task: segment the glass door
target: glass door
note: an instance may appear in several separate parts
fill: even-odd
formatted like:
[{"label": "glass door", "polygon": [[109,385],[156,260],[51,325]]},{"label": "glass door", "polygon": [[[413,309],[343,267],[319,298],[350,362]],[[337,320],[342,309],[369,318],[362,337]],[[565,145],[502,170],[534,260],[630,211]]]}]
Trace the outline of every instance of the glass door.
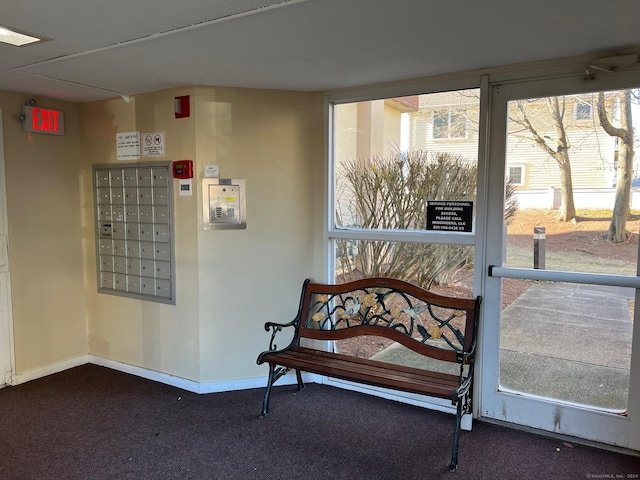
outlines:
[{"label": "glass door", "polygon": [[485,296],[482,333],[480,414],[485,417],[628,448],[640,449],[639,333],[634,328],[638,287],[638,236],[640,232],[640,157],[636,154],[640,124],[637,80],[622,73],[603,73],[594,78],[579,77],[497,86],[492,87],[490,149],[488,175]]}]

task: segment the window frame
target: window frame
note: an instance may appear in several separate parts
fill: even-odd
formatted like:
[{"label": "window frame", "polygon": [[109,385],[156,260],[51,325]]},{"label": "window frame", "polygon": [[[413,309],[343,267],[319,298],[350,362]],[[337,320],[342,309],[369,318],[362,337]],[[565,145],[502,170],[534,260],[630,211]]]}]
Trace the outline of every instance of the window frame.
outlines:
[{"label": "window frame", "polygon": [[[469,138],[469,132],[468,123],[469,121],[467,109],[462,110],[449,107],[447,108],[437,109],[433,110],[431,117],[431,134],[432,140],[441,142],[448,141],[464,140]],[[446,117],[447,121],[446,130],[446,136],[436,136],[436,130],[444,127],[445,126],[436,128],[436,117],[439,113],[440,117],[444,118],[443,114],[446,110]],[[452,118],[458,115],[464,118],[462,123],[464,128],[464,132],[462,136],[452,136],[452,125],[457,125],[459,121],[452,122]]]},{"label": "window frame", "polygon": [[[511,165],[507,165],[507,169],[508,173],[507,180],[512,182],[513,185],[517,186],[521,186],[525,185],[525,181],[526,167],[524,164],[513,164]],[[519,182],[515,182],[512,180],[511,169],[520,169],[520,180]]]},{"label": "window frame", "polygon": [[379,230],[360,228],[349,228],[338,226],[336,222],[336,169],[337,165],[335,128],[336,120],[336,107],[345,104],[383,99],[462,90],[477,89],[480,95],[479,106],[479,129],[483,128],[483,103],[488,103],[488,98],[483,97],[481,85],[488,77],[472,76],[446,82],[436,82],[427,85],[420,84],[398,88],[364,91],[357,95],[352,92],[333,94],[325,96],[326,128],[326,136],[328,148],[325,176],[326,195],[324,229],[325,245],[325,281],[334,282],[336,270],[336,257],[335,252],[337,240],[365,240],[395,242],[430,243],[474,246],[477,252],[480,237],[483,233],[478,228],[475,220],[484,206],[483,192],[481,185],[486,174],[480,165],[484,134],[480,130],[478,141],[477,195],[474,210],[473,228],[471,232],[447,231],[435,231],[422,229],[410,230]]},{"label": "window frame", "polygon": [[[574,106],[574,120],[580,122],[585,121],[589,121],[593,120],[593,103],[581,100],[576,100]],[[588,107],[589,109],[588,117],[583,117],[578,113],[581,107]]]}]

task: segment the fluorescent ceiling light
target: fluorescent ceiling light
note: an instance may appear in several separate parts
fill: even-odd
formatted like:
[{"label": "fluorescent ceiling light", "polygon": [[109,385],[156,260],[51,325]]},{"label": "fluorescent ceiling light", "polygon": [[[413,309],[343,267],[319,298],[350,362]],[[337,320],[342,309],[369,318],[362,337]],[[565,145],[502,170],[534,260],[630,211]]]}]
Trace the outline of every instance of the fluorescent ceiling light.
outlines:
[{"label": "fluorescent ceiling light", "polygon": [[16,46],[22,46],[42,41],[46,39],[36,37],[28,34],[21,33],[15,30],[0,25],[0,42],[1,42]]}]

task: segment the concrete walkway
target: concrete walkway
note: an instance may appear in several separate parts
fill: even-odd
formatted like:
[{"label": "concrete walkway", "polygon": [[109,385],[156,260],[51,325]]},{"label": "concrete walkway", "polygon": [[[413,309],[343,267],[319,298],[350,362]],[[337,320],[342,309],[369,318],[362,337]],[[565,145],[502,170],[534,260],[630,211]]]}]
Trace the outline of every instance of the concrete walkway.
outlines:
[{"label": "concrete walkway", "polygon": [[625,409],[627,405],[631,348],[632,324],[629,305],[634,293],[634,289],[586,285],[543,283],[535,283],[502,313],[500,384],[507,389],[583,404],[612,409]]},{"label": "concrete walkway", "polygon": [[[535,283],[502,313],[500,364],[500,386],[510,390],[602,408],[620,410],[627,409],[632,327],[630,304],[634,294],[634,289],[625,288],[549,283]],[[422,368],[427,361],[430,368],[457,375],[457,366],[419,356],[397,343],[372,357],[378,360]]]}]

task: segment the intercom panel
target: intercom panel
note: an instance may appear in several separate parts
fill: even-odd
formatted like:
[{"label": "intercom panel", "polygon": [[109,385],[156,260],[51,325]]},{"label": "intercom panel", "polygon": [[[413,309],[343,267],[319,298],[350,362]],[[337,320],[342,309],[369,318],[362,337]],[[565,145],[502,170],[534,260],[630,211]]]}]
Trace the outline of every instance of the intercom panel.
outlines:
[{"label": "intercom panel", "polygon": [[205,230],[224,229],[246,229],[246,208],[245,181],[239,179],[205,178],[203,181],[203,221]]}]

